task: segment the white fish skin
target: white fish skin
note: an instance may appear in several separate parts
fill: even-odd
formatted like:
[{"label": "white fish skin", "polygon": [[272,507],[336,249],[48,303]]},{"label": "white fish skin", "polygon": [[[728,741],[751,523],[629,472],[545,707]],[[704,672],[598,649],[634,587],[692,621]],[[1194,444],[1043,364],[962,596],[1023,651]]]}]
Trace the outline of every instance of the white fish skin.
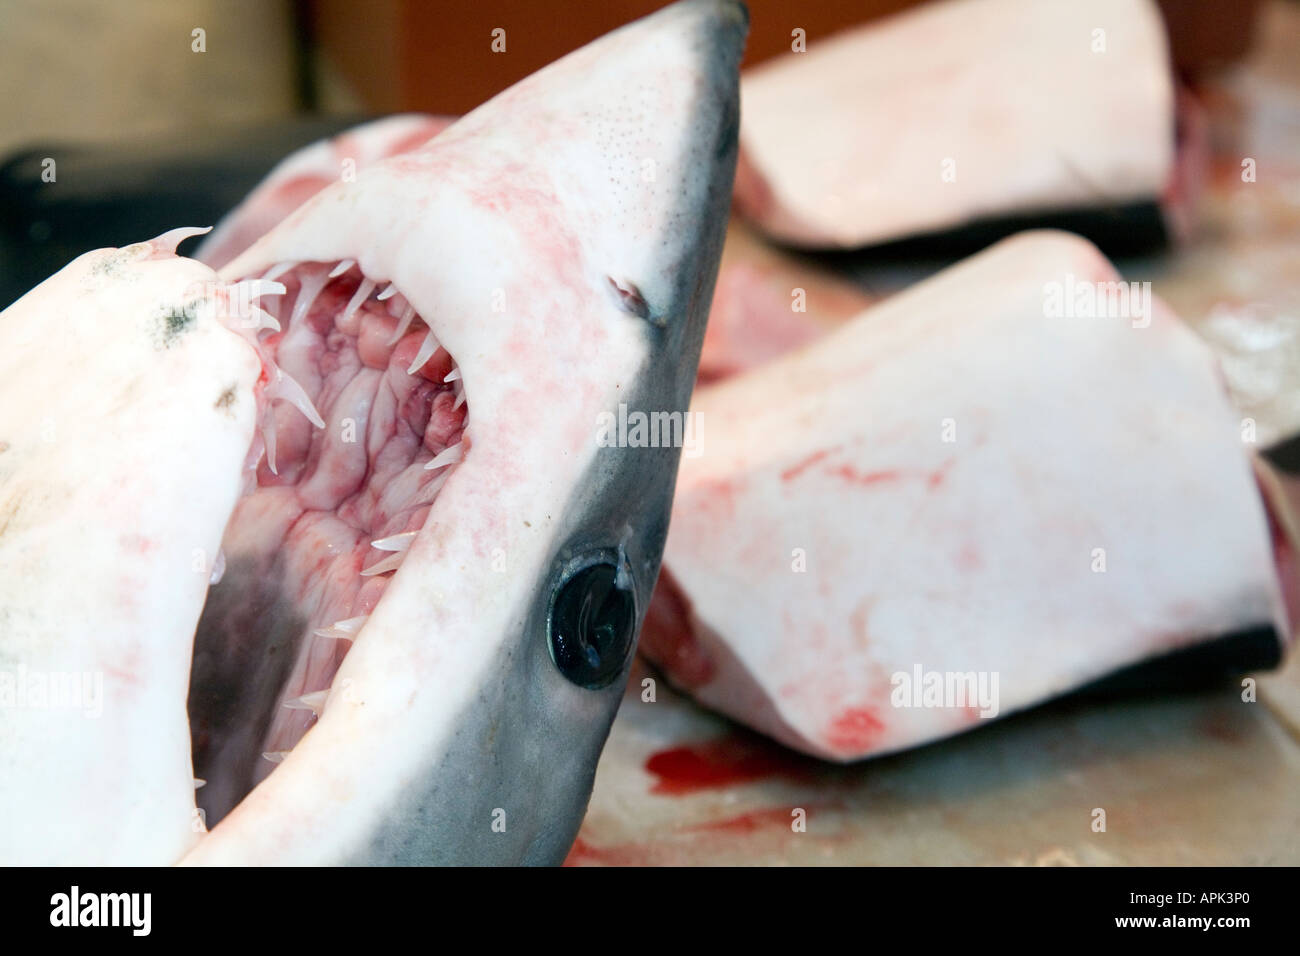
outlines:
[{"label": "white fish skin", "polygon": [[93,700],[0,699],[0,860],[6,863],[153,864],[173,862],[202,836],[195,826],[189,730],[185,717],[191,643],[228,516],[240,492],[241,468],[253,439],[258,400],[253,389],[263,366],[257,352],[218,300],[224,285],[208,267],[174,256],[175,237],[84,254],[0,314],[0,655],[0,680],[88,681]]},{"label": "white fish skin", "polygon": [[1086,4],[1044,3],[1039,0],[945,0],[825,38],[809,38],[806,53],[787,54],[746,71],[743,81],[742,156],[737,181],[737,207],[770,234],[788,243],[816,247],[850,248],[960,225],[974,218],[1153,200],[1165,193],[1175,170],[1175,99],[1171,64],[1161,14],[1152,0],[1096,0]]},{"label": "white fish skin", "polygon": [[1271,625],[1284,642],[1292,632],[1253,466],[1210,350],[1156,298],[1150,319],[1049,316],[1045,300],[1049,283],[1115,281],[1115,270],[1090,243],[1066,233],[1036,232],[1015,236],[868,311],[821,341],[743,375],[698,391],[692,407],[708,424],[704,454],[683,459],[664,563],[679,592],[656,594],[668,626],[647,627],[641,648],[698,700],[803,751],[839,762],[902,749],[983,725],[978,706],[908,707],[893,694],[916,671],[997,676],[998,716],[1033,705],[1128,665],[1235,631]]}]

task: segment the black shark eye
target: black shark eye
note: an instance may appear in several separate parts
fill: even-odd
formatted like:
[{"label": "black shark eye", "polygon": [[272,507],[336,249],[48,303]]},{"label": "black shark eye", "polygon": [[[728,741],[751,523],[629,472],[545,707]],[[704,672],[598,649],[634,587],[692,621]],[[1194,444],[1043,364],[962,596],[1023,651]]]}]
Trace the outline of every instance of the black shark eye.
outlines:
[{"label": "black shark eye", "polygon": [[635,596],[629,581],[620,579],[619,567],[607,559],[593,563],[588,563],[569,575],[556,592],[551,605],[549,624],[549,640],[551,656],[558,669],[572,683],[590,689],[604,688],[621,673],[631,650],[635,634],[636,619]]}]

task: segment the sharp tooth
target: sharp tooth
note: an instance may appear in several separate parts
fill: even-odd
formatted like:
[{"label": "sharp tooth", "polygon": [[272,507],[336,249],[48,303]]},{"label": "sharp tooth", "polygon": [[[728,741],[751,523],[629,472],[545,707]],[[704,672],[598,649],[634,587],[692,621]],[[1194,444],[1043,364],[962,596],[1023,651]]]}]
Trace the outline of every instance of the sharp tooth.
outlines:
[{"label": "sharp tooth", "polygon": [[342,322],[346,323],[362,304],[370,294],[376,284],[374,281],[367,278],[363,278],[356,291],[346,307],[342,317]]},{"label": "sharp tooth", "polygon": [[276,465],[276,428],[274,415],[272,409],[268,406],[263,416],[261,427],[267,462],[272,473],[278,476],[278,471]]},{"label": "sharp tooth", "polygon": [[459,367],[455,367],[444,377],[444,383],[449,383],[461,379],[461,372]]},{"label": "sharp tooth", "polygon": [[356,635],[368,619],[368,615],[360,616],[339,621],[328,627],[315,629],[312,634],[323,638],[351,639]]},{"label": "sharp tooth", "polygon": [[408,370],[408,374],[414,375],[419,369],[423,367],[439,348],[439,344],[431,329],[427,335]]},{"label": "sharp tooth", "polygon": [[371,542],[372,547],[382,551],[402,552],[407,551],[414,539],[418,535],[418,531],[410,531],[375,540]]},{"label": "sharp tooth", "polygon": [[395,295],[397,291],[394,283],[391,283],[377,295],[377,301],[384,301]]},{"label": "sharp tooth", "polygon": [[396,344],[407,332],[413,320],[415,313],[414,307],[408,304],[402,313],[395,333],[388,343],[391,346]]},{"label": "sharp tooth", "polygon": [[400,567],[404,558],[404,554],[399,552],[387,556],[374,565],[361,571],[361,575],[366,577],[374,576],[395,570]]},{"label": "sharp tooth", "polygon": [[465,393],[463,387],[458,387],[456,390],[456,399],[453,405],[453,411],[458,410],[465,401]]},{"label": "sharp tooth", "polygon": [[316,428],[324,428],[325,423],[302,387],[298,382],[277,366],[276,371],[276,381],[266,389],[267,397],[273,400],[284,400],[293,404]]},{"label": "sharp tooth", "polygon": [[168,254],[174,254],[176,249],[181,242],[190,237],[204,235],[211,231],[212,227],[180,227],[168,231],[151,240],[149,244],[158,250],[164,251]]},{"label": "sharp tooth", "polygon": [[281,763],[289,755],[291,751],[274,751],[272,752],[263,752],[262,757],[273,763]]},{"label": "sharp tooth", "polygon": [[235,284],[235,288],[241,296],[246,295],[250,300],[270,295],[284,295],[287,291],[286,285],[277,281],[262,279],[247,279]]},{"label": "sharp tooth", "polygon": [[409,304],[405,297],[400,294],[396,294],[387,301],[387,311],[390,316],[399,319]]},{"label": "sharp tooth", "polygon": [[444,471],[434,479],[418,493],[415,504],[427,504],[432,502],[445,484],[452,473],[451,471]]},{"label": "sharp tooth", "polygon": [[207,781],[201,778],[193,778],[193,785],[195,790],[199,789],[206,785]]},{"label": "sharp tooth", "polygon": [[299,293],[290,320],[291,326],[301,321],[308,311],[328,281],[328,277],[319,273],[314,273],[303,276]]},{"label": "sharp tooth", "polygon": [[271,267],[261,278],[265,281],[274,281],[292,269],[296,263],[292,262],[282,262]]},{"label": "sharp tooth", "polygon": [[226,559],[223,550],[219,549],[210,576],[209,581],[210,585],[214,586],[219,583],[224,575],[226,568]]},{"label": "sharp tooth", "polygon": [[268,330],[278,332],[283,330],[279,320],[266,311],[261,309],[255,309],[255,314],[260,317],[258,325],[256,329],[257,332]]},{"label": "sharp tooth", "polygon": [[357,262],[352,259],[346,259],[339,262],[335,267],[327,276],[331,279],[336,278],[348,272]]},{"label": "sharp tooth", "polygon": [[286,292],[286,286],[279,282],[262,279],[246,279],[227,286],[225,290],[225,305],[227,317],[242,329],[252,329],[259,332],[268,328],[279,330],[279,322],[258,304],[258,300],[270,296],[283,296]]},{"label": "sharp tooth", "polygon": [[431,470],[460,462],[463,454],[463,443],[459,442],[456,444],[448,447],[433,458],[423,467],[427,470]]},{"label": "sharp tooth", "polygon": [[320,690],[284,702],[283,707],[292,710],[309,710],[318,717],[323,710],[325,702],[329,694],[329,690]]}]

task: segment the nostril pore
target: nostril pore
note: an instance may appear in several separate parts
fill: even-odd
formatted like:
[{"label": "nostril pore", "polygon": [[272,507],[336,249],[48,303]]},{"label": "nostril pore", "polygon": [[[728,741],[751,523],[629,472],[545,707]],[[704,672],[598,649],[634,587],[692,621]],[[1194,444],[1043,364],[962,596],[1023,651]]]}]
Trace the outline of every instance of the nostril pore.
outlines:
[{"label": "nostril pore", "polygon": [[629,314],[642,319],[651,320],[649,307],[638,287],[630,281],[619,282],[612,277],[607,276],[607,280],[611,289],[620,308]]}]

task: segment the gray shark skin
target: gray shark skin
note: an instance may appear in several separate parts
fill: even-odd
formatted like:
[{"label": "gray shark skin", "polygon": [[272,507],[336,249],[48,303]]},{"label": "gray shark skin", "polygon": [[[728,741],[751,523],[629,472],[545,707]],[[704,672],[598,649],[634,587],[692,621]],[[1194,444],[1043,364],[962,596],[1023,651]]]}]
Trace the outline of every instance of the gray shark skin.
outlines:
[{"label": "gray shark skin", "polygon": [[[592,787],[597,762],[615,715],[633,656],[629,651],[618,679],[598,691],[575,688],[555,669],[545,638],[550,605],[567,566],[589,554],[623,551],[632,570],[639,628],[656,581],[666,537],[680,450],[669,448],[602,447],[565,506],[552,562],[536,580],[513,644],[472,703],[431,746],[425,776],[400,794],[371,837],[348,861],[361,864],[498,863],[548,864],[562,862],[578,832]],[[714,21],[701,25],[699,39],[704,83],[715,95],[701,98],[695,123],[700,132],[694,164],[705,176],[703,211],[696,200],[683,200],[672,219],[683,226],[663,271],[672,278],[661,297],[646,300],[649,317],[681,317],[661,324],[648,319],[641,327],[647,350],[647,367],[625,398],[629,411],[685,413],[689,404],[723,242],[736,160],[739,105],[735,82],[746,22],[730,12],[721,30]],[[525,825],[508,822],[506,832],[483,834],[495,808],[525,807]]]},{"label": "gray shark skin", "polygon": [[[688,0],[614,32],[515,85],[419,149],[375,164],[327,188],[218,271],[173,254],[185,232],[81,258],[0,315],[0,345],[13,357],[0,396],[0,500],[16,518],[0,537],[0,581],[9,615],[0,621],[0,662],[105,673],[104,720],[94,724],[20,712],[0,726],[0,862],[218,865],[541,864],[561,863],[579,827],[663,554],[680,447],[604,447],[597,439],[603,415],[687,412],[717,270],[737,157],[738,73],[748,14],[733,0]],[[71,353],[88,385],[54,409],[60,445],[42,441],[44,423],[6,399],[48,377],[29,358],[55,313],[76,314]],[[72,781],[105,797],[90,809],[69,798]],[[34,495],[39,486],[71,489],[63,502]],[[70,360],[67,348],[42,352],[46,366]],[[111,499],[121,517],[86,520]],[[218,555],[214,562],[189,567],[188,555]]]}]

